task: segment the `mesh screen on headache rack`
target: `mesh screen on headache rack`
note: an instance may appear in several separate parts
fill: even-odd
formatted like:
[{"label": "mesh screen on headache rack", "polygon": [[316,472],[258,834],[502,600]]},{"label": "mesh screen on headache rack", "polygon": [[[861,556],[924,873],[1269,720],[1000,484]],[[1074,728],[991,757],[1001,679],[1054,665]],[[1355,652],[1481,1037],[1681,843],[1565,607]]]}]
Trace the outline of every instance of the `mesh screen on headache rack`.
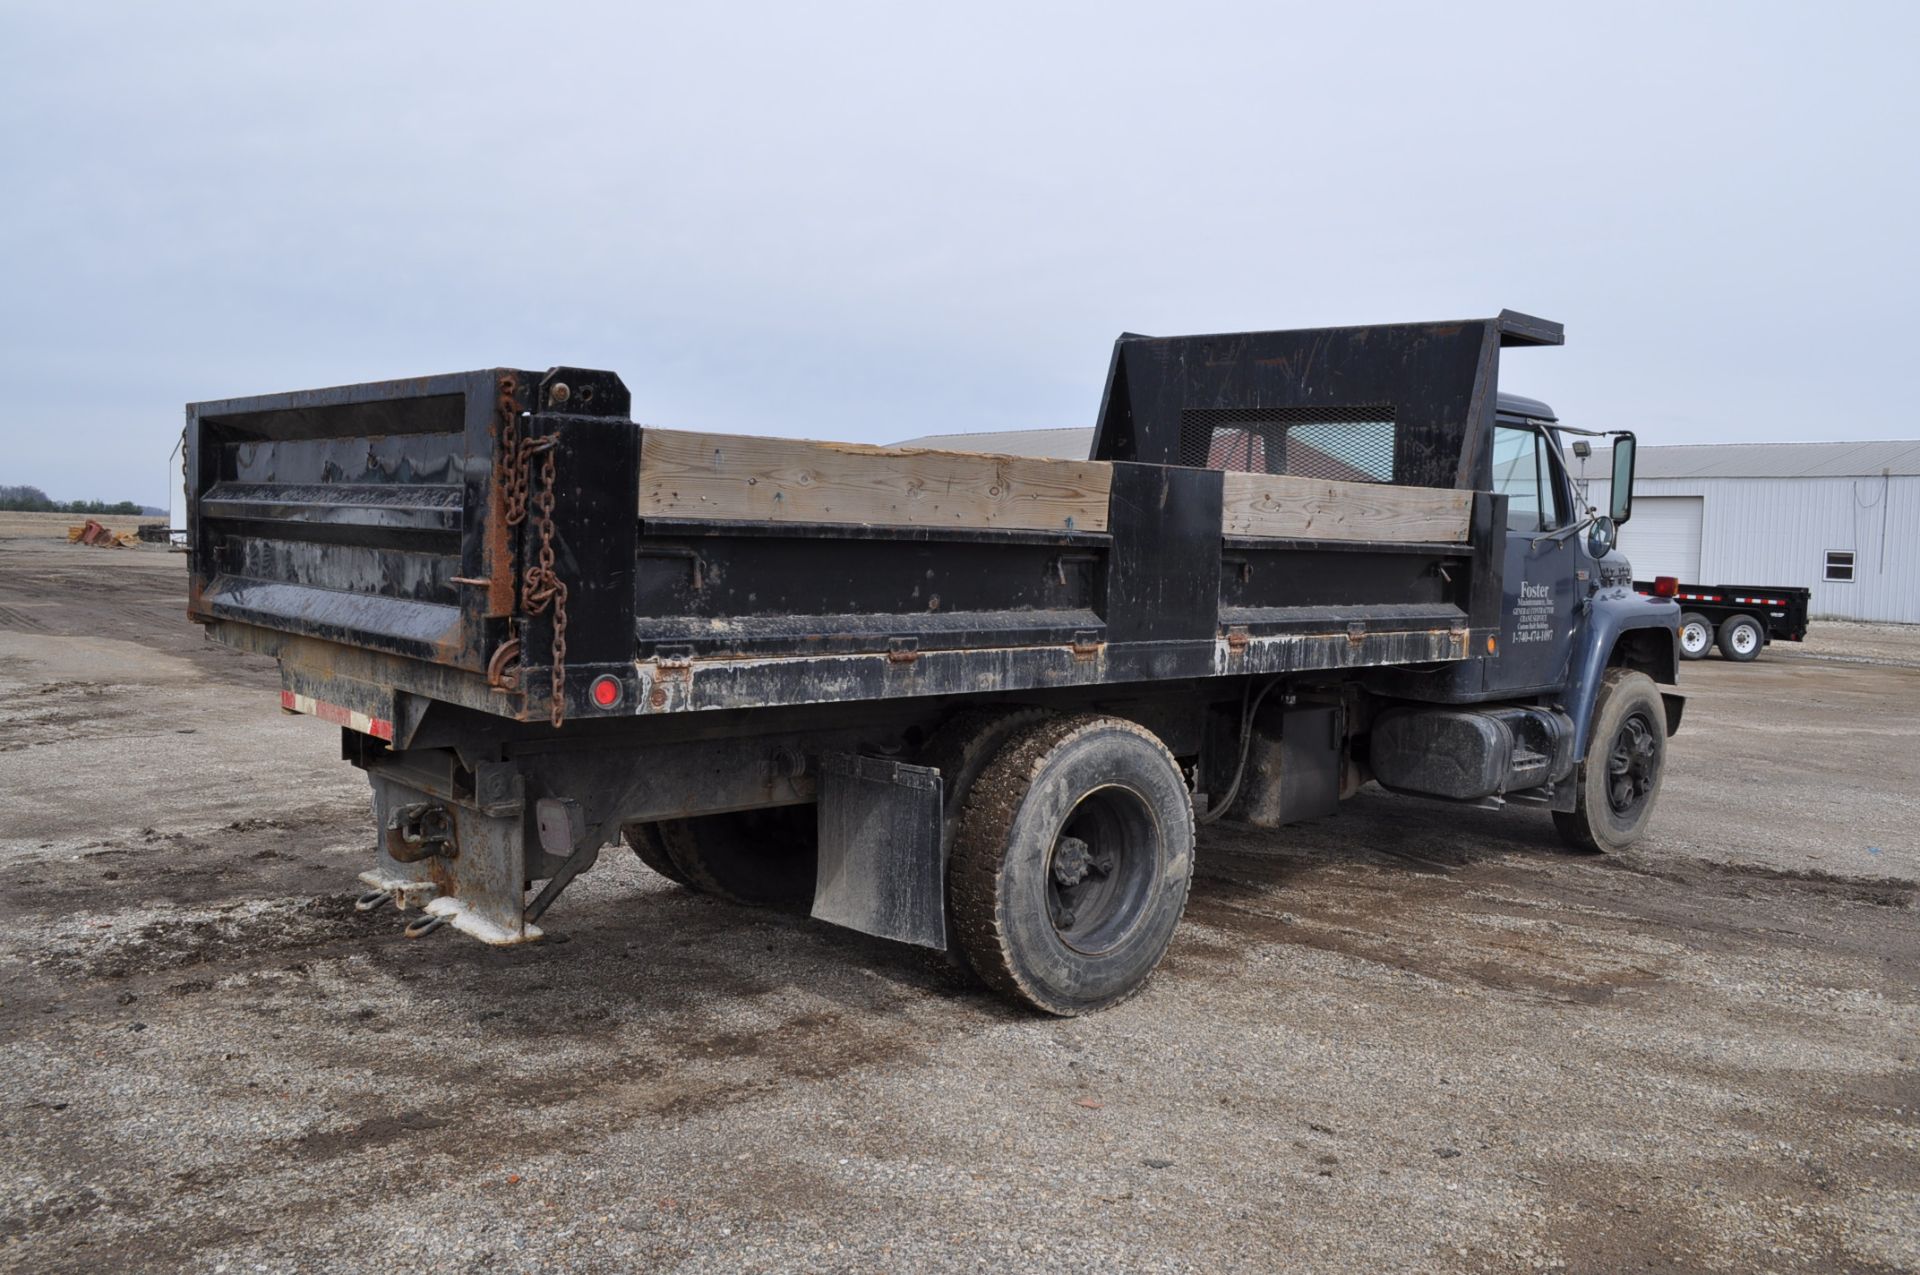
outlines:
[{"label": "mesh screen on headache rack", "polygon": [[1178,462],[1182,465],[1359,482],[1392,482],[1395,476],[1396,436],[1393,406],[1379,403],[1343,407],[1187,409],[1181,412]]}]

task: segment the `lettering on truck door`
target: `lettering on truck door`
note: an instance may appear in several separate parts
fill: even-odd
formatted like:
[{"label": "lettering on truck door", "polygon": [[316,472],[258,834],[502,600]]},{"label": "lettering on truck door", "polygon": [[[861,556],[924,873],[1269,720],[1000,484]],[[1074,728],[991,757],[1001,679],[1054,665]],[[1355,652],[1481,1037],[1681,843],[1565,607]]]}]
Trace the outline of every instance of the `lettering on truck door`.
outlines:
[{"label": "lettering on truck door", "polygon": [[1493,491],[1508,496],[1508,525],[1504,559],[1502,621],[1497,658],[1489,663],[1487,690],[1511,693],[1556,689],[1564,684],[1570,649],[1578,555],[1574,535],[1548,540],[1545,535],[1565,526],[1571,514],[1546,451],[1552,445],[1541,431],[1529,426],[1498,424],[1494,430]]}]

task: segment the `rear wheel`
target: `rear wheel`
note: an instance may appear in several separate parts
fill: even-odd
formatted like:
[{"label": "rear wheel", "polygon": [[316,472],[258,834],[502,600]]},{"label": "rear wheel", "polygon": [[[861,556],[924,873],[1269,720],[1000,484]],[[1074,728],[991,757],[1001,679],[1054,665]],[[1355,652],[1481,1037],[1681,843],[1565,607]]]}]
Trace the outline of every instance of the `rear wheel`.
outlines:
[{"label": "rear wheel", "polygon": [[690,885],[687,876],[673,861],[665,845],[658,826],[654,824],[634,824],[623,828],[623,837],[641,862],[657,873],[682,886]]},{"label": "rear wheel", "polygon": [[1050,1014],[1073,1015],[1116,1004],[1141,988],[1165,953],[1184,907],[1192,875],[1194,834],[1191,800],[1178,764],[1160,741],[1136,724],[1111,716],[1081,715],[1048,720],[1013,735],[980,774],[965,802],[948,868],[954,936],[979,976],[999,992]]},{"label": "rear wheel", "polygon": [[1643,672],[1617,668],[1608,671],[1595,706],[1586,758],[1576,770],[1577,806],[1574,812],[1554,812],[1553,819],[1562,840],[1575,848],[1598,852],[1622,850],[1639,840],[1648,825],[1662,785],[1666,740],[1664,704],[1653,681]]},{"label": "rear wheel", "polygon": [[[1049,719],[1049,712],[1038,707],[1004,707],[966,709],[943,722],[919,760],[941,771],[943,794],[942,862],[950,858],[966,800],[980,774],[1011,736]],[[950,891],[946,903],[949,921],[946,957],[956,965],[971,968],[965,954],[957,942],[952,921],[954,907]]]},{"label": "rear wheel", "polygon": [[1688,660],[1704,659],[1711,651],[1714,639],[1714,631],[1711,622],[1700,613],[1686,612],[1681,616],[1679,630],[1679,647],[1682,657]]},{"label": "rear wheel", "polygon": [[1740,662],[1750,662],[1757,657],[1764,643],[1764,632],[1758,620],[1749,615],[1737,615],[1725,621],[1719,630],[1719,647],[1724,658]]},{"label": "rear wheel", "polygon": [[806,804],[666,821],[654,825],[671,863],[692,888],[744,905],[794,907],[812,902],[819,857],[815,806]]}]

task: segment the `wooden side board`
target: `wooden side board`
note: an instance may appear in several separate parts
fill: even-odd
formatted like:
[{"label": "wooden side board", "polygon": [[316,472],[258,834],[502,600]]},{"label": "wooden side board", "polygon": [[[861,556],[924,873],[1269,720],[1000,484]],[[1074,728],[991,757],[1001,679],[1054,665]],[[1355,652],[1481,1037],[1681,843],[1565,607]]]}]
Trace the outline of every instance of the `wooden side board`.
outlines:
[{"label": "wooden side board", "polygon": [[1106,463],[691,432],[648,428],[641,445],[639,508],[640,516],[842,524],[1101,532],[1107,530],[1111,467]]},{"label": "wooden side board", "polygon": [[1472,492],[1463,490],[1423,488],[1228,471],[1224,474],[1223,534],[1350,541],[1401,541],[1464,542],[1469,538]]}]

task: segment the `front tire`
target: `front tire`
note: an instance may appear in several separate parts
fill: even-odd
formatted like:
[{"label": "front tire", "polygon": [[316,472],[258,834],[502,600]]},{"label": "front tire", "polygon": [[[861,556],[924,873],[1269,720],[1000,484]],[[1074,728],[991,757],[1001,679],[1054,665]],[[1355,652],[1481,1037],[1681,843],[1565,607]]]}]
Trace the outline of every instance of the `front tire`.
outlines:
[{"label": "front tire", "polygon": [[1712,650],[1715,635],[1712,623],[1700,613],[1686,612],[1680,617],[1678,649],[1685,660],[1703,660]]},{"label": "front tire", "polygon": [[1157,738],[1136,723],[1100,715],[1074,715],[1036,724],[1013,736],[981,772],[966,799],[948,870],[954,937],[983,981],[1006,996],[1047,1013],[1068,1017],[1114,1005],[1139,991],[1162,958],[1184,908],[1193,871],[1194,826],[1191,799],[1177,761]]},{"label": "front tire", "polygon": [[1626,850],[1645,833],[1663,782],[1666,740],[1664,703],[1653,681],[1644,673],[1617,667],[1607,672],[1594,708],[1586,757],[1576,770],[1577,804],[1574,812],[1554,812],[1555,827],[1568,846],[1593,852]]},{"label": "front tire", "polygon": [[1765,634],[1758,620],[1749,615],[1736,615],[1723,622],[1719,634],[1719,647],[1724,658],[1739,662],[1750,662],[1757,658],[1764,643]]}]

